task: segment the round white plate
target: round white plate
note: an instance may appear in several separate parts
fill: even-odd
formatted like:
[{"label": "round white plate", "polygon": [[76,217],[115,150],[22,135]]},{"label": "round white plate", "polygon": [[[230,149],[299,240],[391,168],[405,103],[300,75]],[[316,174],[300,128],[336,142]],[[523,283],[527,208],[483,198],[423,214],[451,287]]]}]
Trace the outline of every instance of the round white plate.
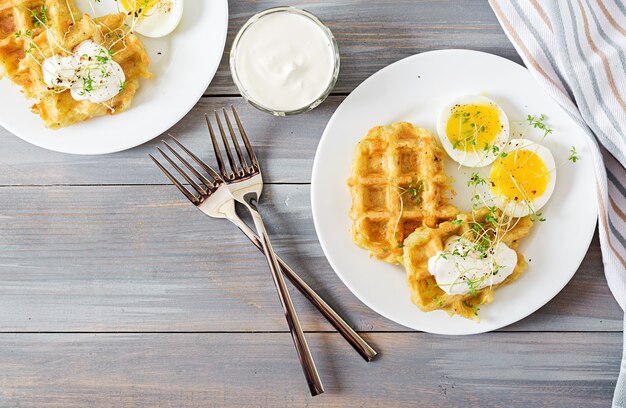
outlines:
[{"label": "round white plate", "polygon": [[[470,50],[441,50],[416,55],[397,62],[374,74],[353,91],[338,108],[327,125],[316,154],[312,177],[312,209],[316,230],[322,247],[332,267],[345,284],[359,299],[376,312],[402,325],[418,330],[441,334],[470,334],[490,331],[513,323],[533,313],[556,295],[574,275],[587,251],[594,232],[597,216],[597,205],[593,170],[584,133],[567,115],[534,81],[527,69],[500,57]],[[552,198],[543,210],[546,221],[535,225],[530,235],[523,240],[520,250],[529,262],[529,269],[519,280],[497,290],[492,303],[480,307],[480,324],[457,316],[451,318],[443,311],[423,312],[411,303],[404,268],[368,258],[368,252],[359,248],[351,241],[349,212],[351,199],[346,183],[355,146],[371,127],[399,121],[410,121],[435,133],[440,107],[459,95],[482,93],[495,100],[506,112],[510,120],[513,135],[526,126],[512,121],[525,119],[528,114],[545,114],[549,125],[554,131],[543,144],[551,150],[557,164],[557,182]],[[466,183],[473,170],[460,168],[446,157],[446,173],[455,179],[453,186],[458,194],[452,202],[463,210],[469,210],[469,193]],[[571,145],[575,145],[581,159],[574,164],[567,160]],[[541,135],[537,129],[527,132],[528,138],[537,140]]]},{"label": "round white plate", "polygon": [[[192,109],[207,88],[217,69],[223,53],[228,25],[228,0],[213,0],[209,1],[187,0],[184,4],[184,13],[181,23],[173,33],[161,39],[142,38],[151,60],[150,70],[155,75],[152,80],[141,80],[141,85],[130,109],[118,115],[101,117],[66,128],[55,130],[46,129],[38,116],[30,112],[31,100],[27,100],[7,78],[0,80],[0,125],[25,141],[49,150],[77,154],[102,154],[116,152],[134,147],[150,140],[166,131],[180,120]],[[102,0],[98,3],[91,0],[77,0],[76,5],[84,12],[97,16],[117,12],[116,0]]]}]

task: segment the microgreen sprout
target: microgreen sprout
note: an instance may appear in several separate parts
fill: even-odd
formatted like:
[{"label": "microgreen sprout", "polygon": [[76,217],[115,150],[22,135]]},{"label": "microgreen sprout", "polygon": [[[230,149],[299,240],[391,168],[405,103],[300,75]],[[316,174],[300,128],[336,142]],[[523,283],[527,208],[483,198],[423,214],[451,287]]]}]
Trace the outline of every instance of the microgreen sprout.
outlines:
[{"label": "microgreen sprout", "polygon": [[423,183],[420,181],[416,183],[409,183],[406,189],[403,189],[402,193],[400,195],[408,194],[409,195],[415,200],[418,205],[421,204],[422,200],[420,195],[423,189]]},{"label": "microgreen sprout", "polygon": [[473,280],[472,279],[468,277],[466,281],[467,286],[470,294],[475,297],[477,297],[477,291],[476,287],[478,282]]},{"label": "microgreen sprout", "polygon": [[101,47],[95,57],[97,62],[101,64],[107,64],[109,61],[112,55],[112,51],[110,50],[104,50]]},{"label": "microgreen sprout", "polygon": [[34,26],[34,27],[39,28],[43,25],[44,25],[48,22],[46,12],[47,14],[48,10],[46,4],[42,5],[39,11],[35,10],[30,10],[31,19]]},{"label": "microgreen sprout", "polygon": [[82,95],[84,95],[90,93],[94,90],[94,81],[89,72],[87,76],[82,78],[83,82],[82,89]]},{"label": "microgreen sprout", "polygon": [[543,217],[541,212],[533,212],[531,216],[531,221],[534,222],[538,222],[536,221],[543,222],[547,220]]},{"label": "microgreen sprout", "polygon": [[488,223],[492,224],[495,228],[499,226],[499,222],[497,218],[495,210],[496,210],[496,207],[492,206],[488,207],[489,211],[488,213],[485,217],[485,222]]},{"label": "microgreen sprout", "polygon": [[571,146],[570,153],[570,157],[569,155],[568,160],[573,162],[574,163],[579,160],[579,157],[577,152],[575,146]]},{"label": "microgreen sprout", "polygon": [[554,131],[546,125],[545,122],[545,116],[546,115],[542,114],[538,116],[530,115],[530,113],[527,117],[527,121],[529,125],[536,129],[538,129],[543,130],[544,134],[543,133],[543,138],[544,138]]},{"label": "microgreen sprout", "polygon": [[468,187],[481,185],[482,184],[486,184],[487,180],[484,178],[480,177],[478,173],[474,172],[471,176],[467,183]]},{"label": "microgreen sprout", "polygon": [[464,299],[463,303],[465,306],[471,309],[473,314],[476,316],[478,316],[478,312],[480,309],[479,305],[477,305],[473,306],[472,304],[465,300]]}]

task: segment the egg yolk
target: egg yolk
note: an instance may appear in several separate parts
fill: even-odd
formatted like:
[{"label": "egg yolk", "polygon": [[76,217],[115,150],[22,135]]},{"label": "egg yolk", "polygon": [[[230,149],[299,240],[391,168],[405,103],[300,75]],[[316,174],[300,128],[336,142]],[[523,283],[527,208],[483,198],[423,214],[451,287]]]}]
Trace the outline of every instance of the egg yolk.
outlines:
[{"label": "egg yolk", "polygon": [[514,201],[519,201],[523,200],[530,201],[542,195],[548,186],[549,178],[549,171],[540,157],[530,150],[518,150],[510,153],[505,157],[499,157],[492,167],[490,175],[490,183],[492,192],[498,196],[507,198]]},{"label": "egg yolk", "polygon": [[487,150],[503,127],[499,118],[499,113],[497,108],[491,104],[466,104],[464,105],[457,105],[453,108],[449,119],[446,126],[446,134],[455,149],[466,151]]},{"label": "egg yolk", "polygon": [[158,3],[158,0],[119,0],[123,8],[131,13],[136,13],[138,18],[139,15],[144,15],[152,8]]}]

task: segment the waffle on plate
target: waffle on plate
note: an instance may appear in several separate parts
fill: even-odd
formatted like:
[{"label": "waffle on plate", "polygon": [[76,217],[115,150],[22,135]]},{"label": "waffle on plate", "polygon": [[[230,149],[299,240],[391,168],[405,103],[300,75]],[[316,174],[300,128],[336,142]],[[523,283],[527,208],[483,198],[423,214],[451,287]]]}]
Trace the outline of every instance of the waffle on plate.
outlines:
[{"label": "waffle on plate", "polygon": [[[39,101],[32,106],[33,112],[39,114],[48,128],[59,128],[88,120],[94,117],[123,112],[130,107],[133,98],[139,87],[139,77],[152,78],[148,68],[150,61],[143,45],[124,23],[126,17],[123,13],[108,15],[93,20],[88,14],[81,15],[71,0],[0,0],[0,71],[20,87],[25,96]],[[110,100],[103,103],[95,103],[88,100],[75,100],[68,90],[61,91],[49,88],[43,80],[42,63],[45,59],[54,55],[69,56],[78,45],[86,40],[90,40],[111,51],[112,59],[119,64],[124,72],[126,80],[121,92]]]},{"label": "waffle on plate", "polygon": [[[473,200],[474,212],[459,214],[459,209],[449,202],[450,181],[444,171],[444,155],[431,133],[406,122],[384,126],[373,127],[357,145],[348,182],[352,197],[350,216],[353,222],[351,232],[353,240],[357,245],[370,251],[372,257],[392,263],[401,263],[405,268],[412,301],[423,311],[443,310],[449,314],[479,321],[479,306],[493,301],[494,290],[515,280],[528,268],[524,258],[517,250],[520,240],[529,233],[538,214],[517,218],[506,215],[494,206],[479,208]],[[475,173],[469,181],[468,186],[488,183]],[[479,267],[482,278],[475,277]],[[482,267],[490,269],[482,275]],[[431,260],[435,269],[428,268]]]},{"label": "waffle on plate", "polygon": [[[462,222],[444,222],[433,228],[424,226],[417,229],[404,240],[404,249],[403,262],[406,270],[408,283],[412,295],[411,300],[423,311],[444,310],[450,315],[457,314],[469,319],[479,320],[478,311],[481,305],[492,302],[495,289],[514,281],[526,271],[527,265],[521,253],[517,252],[517,264],[510,275],[501,283],[483,288],[472,293],[452,295],[446,293],[438,286],[435,279],[428,269],[428,260],[444,248],[445,241],[450,237],[455,235],[465,237],[471,240],[476,239],[476,232],[471,228],[473,224],[484,221],[489,212],[485,207],[472,214],[463,213],[456,218]],[[533,225],[530,217],[510,219],[509,229],[503,236],[502,242],[511,248],[516,250],[522,238],[528,235]],[[501,218],[499,210],[496,217]],[[493,235],[494,230],[488,232]]]},{"label": "waffle on plate", "polygon": [[436,143],[435,138],[431,133],[406,122],[400,122],[385,126],[378,126],[371,129],[363,140],[357,145],[352,164],[351,175],[348,181],[352,197],[352,205],[350,216],[353,221],[351,233],[354,242],[359,246],[370,251],[373,257],[393,263],[399,263],[403,253],[402,244],[406,237],[421,226],[435,227],[440,222],[453,219],[459,211],[448,201],[449,181],[444,170],[443,153]]}]

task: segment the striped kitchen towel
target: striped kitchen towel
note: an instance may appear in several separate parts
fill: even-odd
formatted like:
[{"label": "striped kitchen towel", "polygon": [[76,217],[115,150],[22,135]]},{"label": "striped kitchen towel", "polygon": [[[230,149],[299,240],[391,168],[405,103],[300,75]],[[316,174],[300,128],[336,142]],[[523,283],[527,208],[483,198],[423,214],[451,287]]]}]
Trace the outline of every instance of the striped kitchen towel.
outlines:
[{"label": "striped kitchen towel", "polygon": [[[626,6],[623,0],[490,0],[490,4],[503,28],[533,76],[573,119],[586,131],[592,154],[589,159],[594,162],[599,206],[599,228],[605,274],[611,291],[622,308],[626,306],[626,180],[626,70]],[[626,361],[623,357],[613,403],[614,407],[626,408]]]}]

